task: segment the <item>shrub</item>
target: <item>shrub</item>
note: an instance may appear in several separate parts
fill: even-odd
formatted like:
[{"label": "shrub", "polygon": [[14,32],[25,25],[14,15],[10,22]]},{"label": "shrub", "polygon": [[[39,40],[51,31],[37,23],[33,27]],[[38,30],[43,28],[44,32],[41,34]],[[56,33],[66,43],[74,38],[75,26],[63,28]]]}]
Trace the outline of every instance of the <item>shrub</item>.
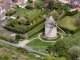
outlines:
[{"label": "shrub", "polygon": [[20,35],[18,33],[15,38],[16,40],[19,39],[24,39],[26,38]]},{"label": "shrub", "polygon": [[32,9],[32,7],[28,5],[25,7],[28,9]]}]

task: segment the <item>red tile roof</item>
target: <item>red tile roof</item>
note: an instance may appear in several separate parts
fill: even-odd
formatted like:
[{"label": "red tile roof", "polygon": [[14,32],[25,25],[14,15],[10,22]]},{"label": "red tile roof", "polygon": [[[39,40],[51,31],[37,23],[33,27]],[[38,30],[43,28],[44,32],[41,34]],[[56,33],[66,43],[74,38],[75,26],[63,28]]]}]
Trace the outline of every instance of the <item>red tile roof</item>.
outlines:
[{"label": "red tile roof", "polygon": [[76,7],[76,10],[80,10],[80,7]]}]

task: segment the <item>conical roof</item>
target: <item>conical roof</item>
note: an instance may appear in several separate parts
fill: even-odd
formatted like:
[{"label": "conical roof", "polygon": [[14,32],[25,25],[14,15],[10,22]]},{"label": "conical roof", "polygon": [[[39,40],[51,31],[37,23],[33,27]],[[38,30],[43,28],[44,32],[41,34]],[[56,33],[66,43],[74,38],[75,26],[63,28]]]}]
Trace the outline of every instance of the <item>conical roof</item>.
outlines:
[{"label": "conical roof", "polygon": [[50,16],[50,17],[46,19],[45,24],[50,24],[54,23],[55,24],[56,23],[52,16]]}]

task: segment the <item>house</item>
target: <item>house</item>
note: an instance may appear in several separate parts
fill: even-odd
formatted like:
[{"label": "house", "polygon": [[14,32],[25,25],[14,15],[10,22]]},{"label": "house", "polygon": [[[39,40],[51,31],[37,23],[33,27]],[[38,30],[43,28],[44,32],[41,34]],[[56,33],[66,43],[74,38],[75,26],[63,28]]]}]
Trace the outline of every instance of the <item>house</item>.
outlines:
[{"label": "house", "polygon": [[59,0],[61,3],[68,4],[70,3],[70,0]]},{"label": "house", "polygon": [[75,7],[80,7],[80,0],[70,0],[70,4]]},{"label": "house", "polygon": [[30,0],[31,2],[35,2],[37,0]]},{"label": "house", "polygon": [[65,4],[69,4],[73,6],[74,7],[80,7],[80,0],[58,0],[61,2]]},{"label": "house", "polygon": [[76,7],[75,9],[79,11],[80,11],[80,7]]},{"label": "house", "polygon": [[19,4],[19,7],[24,8],[26,5],[27,4],[23,2]]}]

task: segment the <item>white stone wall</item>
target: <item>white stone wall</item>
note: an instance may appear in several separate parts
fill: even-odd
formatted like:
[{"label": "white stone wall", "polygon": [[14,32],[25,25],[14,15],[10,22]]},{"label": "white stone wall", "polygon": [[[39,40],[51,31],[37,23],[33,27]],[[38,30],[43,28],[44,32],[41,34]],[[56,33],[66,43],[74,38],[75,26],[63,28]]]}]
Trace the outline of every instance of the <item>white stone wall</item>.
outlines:
[{"label": "white stone wall", "polygon": [[49,34],[48,36],[48,32],[49,32],[51,28],[49,27],[45,27],[45,37],[52,38],[58,37],[57,36],[57,27],[53,27],[53,28]]}]

